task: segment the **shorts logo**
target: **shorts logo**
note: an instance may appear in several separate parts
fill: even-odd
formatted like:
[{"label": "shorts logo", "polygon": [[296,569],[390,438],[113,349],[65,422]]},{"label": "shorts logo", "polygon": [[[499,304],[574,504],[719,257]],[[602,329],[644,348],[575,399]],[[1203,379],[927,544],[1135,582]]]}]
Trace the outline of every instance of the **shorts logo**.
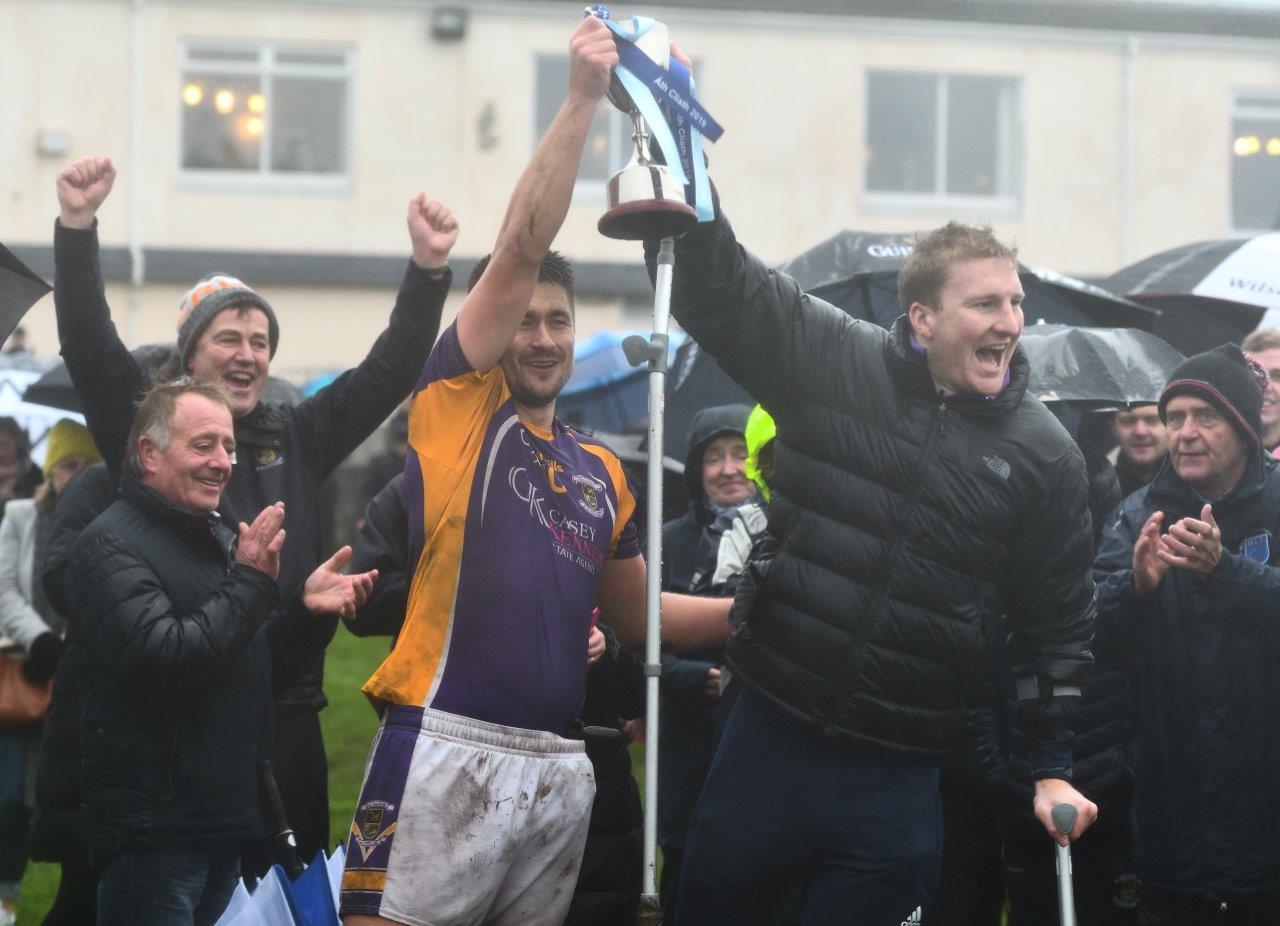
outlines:
[{"label": "shorts logo", "polygon": [[383,829],[385,818],[394,814],[395,806],[383,801],[374,801],[360,807],[352,824],[351,831],[362,857],[362,861],[367,861],[372,852],[388,840],[394,834],[398,823],[392,822]]},{"label": "shorts logo", "polygon": [[580,489],[582,497],[579,503],[583,509],[594,517],[601,518],[604,512],[601,503],[600,494],[603,490],[603,486],[595,480],[585,475],[575,474],[571,479]]}]

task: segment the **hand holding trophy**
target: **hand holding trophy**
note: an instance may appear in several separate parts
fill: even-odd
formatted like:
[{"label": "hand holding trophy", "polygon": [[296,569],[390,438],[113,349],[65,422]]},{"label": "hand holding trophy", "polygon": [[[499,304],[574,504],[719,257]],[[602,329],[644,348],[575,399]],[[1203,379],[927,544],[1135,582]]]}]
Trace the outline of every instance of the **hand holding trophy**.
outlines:
[{"label": "hand holding trophy", "polygon": [[[629,116],[633,127],[633,153],[629,163],[611,178],[607,187],[608,209],[598,222],[598,231],[607,237],[624,240],[651,240],[676,236],[692,228],[703,216],[688,201],[686,189],[696,190],[698,185],[690,174],[697,174],[705,188],[705,174],[701,159],[699,130],[713,129],[710,139],[719,138],[720,127],[699,110],[693,97],[688,68],[679,62],[672,63],[668,33],[665,24],[637,17],[625,25],[612,22],[606,7],[592,6],[585,13],[603,19],[615,34],[621,61],[610,80],[607,97],[614,106]],[[655,138],[668,164],[655,163],[650,154],[650,141]]]}]

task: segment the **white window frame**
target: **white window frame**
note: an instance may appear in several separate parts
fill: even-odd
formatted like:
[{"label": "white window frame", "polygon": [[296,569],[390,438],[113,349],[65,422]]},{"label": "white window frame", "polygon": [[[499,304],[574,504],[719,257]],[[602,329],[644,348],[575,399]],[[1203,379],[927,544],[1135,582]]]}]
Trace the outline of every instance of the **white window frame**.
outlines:
[{"label": "white window frame", "polygon": [[864,153],[869,143],[871,74],[898,74],[914,76],[933,76],[937,83],[937,105],[935,113],[935,159],[934,190],[945,190],[947,171],[947,127],[950,79],[968,77],[994,78],[1007,81],[1011,84],[1006,114],[997,120],[998,188],[1010,191],[990,196],[960,195],[942,192],[926,193],[903,193],[870,189],[867,184],[867,165],[865,157],[859,178],[862,208],[869,213],[898,214],[932,214],[941,210],[954,214],[1011,217],[1019,214],[1022,198],[1023,125],[1022,114],[1022,77],[1018,74],[951,71],[915,71],[899,68],[870,68],[863,71],[862,114],[860,142]]},{"label": "white window frame", "polygon": [[[1280,123],[1280,89],[1234,89],[1232,95],[1228,118],[1228,141],[1233,141],[1236,135],[1235,122],[1236,118],[1271,118]],[[1240,227],[1235,224],[1234,207],[1235,190],[1234,161],[1235,155],[1228,149],[1228,223],[1233,237],[1251,237],[1258,234],[1275,233],[1277,228],[1258,228]],[[1264,106],[1247,105],[1241,102],[1242,97],[1263,98],[1269,99],[1269,104]]]},{"label": "white window frame", "polygon": [[[630,160],[631,149],[622,145],[631,145],[630,119],[604,97],[599,105],[608,107],[609,111],[607,117],[609,125],[607,163],[618,163],[618,170]],[[533,58],[532,101],[530,112],[531,138],[530,152],[535,151],[546,129],[539,125],[539,112],[541,64],[542,60],[559,59],[568,62],[569,56],[559,52],[546,52],[540,51],[535,53]],[[571,200],[574,204],[603,205],[606,200],[606,189],[609,178],[584,178],[577,176]]]},{"label": "white window frame", "polygon": [[[271,128],[264,131],[260,144],[259,169],[255,171],[193,169],[183,166],[185,109],[180,92],[176,93],[178,109],[178,142],[175,153],[180,188],[190,192],[275,193],[306,195],[343,195],[352,193],[355,109],[354,104],[355,50],[348,46],[307,44],[287,42],[255,42],[190,39],[183,42],[179,64],[179,92],[190,76],[203,73],[258,77],[270,112],[273,105],[272,81],[276,77],[306,77],[339,78],[344,81],[346,121],[341,138],[343,173],[275,172],[271,170]],[[341,56],[341,64],[295,64],[278,62],[279,52],[319,53]],[[221,61],[192,58],[192,50],[237,54],[254,53],[258,58],[253,62]]]}]

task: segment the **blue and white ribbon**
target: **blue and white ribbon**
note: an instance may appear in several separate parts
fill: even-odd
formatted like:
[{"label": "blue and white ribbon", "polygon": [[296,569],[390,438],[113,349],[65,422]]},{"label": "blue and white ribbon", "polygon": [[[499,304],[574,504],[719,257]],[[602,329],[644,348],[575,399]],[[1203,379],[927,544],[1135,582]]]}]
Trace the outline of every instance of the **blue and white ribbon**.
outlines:
[{"label": "blue and white ribbon", "polygon": [[695,209],[700,221],[710,221],[714,216],[702,145],[703,138],[715,143],[721,136],[724,130],[697,100],[695,84],[690,71],[673,57],[665,70],[634,43],[652,28],[655,21],[647,17],[634,17],[622,23],[609,20],[606,7],[594,7],[592,12],[604,21],[614,35],[620,61],[614,72],[643,117],[675,180],[684,186],[686,202]]}]

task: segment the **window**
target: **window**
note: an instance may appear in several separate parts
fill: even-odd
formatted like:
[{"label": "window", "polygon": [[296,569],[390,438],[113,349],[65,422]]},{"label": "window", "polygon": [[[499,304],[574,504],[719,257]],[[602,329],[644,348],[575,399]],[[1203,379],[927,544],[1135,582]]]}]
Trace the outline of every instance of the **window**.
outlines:
[{"label": "window", "polygon": [[1280,92],[1268,94],[1252,92],[1237,94],[1234,100],[1231,135],[1232,226],[1239,230],[1280,229]]},{"label": "window", "polygon": [[874,196],[936,200],[942,198],[1013,205],[1018,195],[1018,80],[1009,77],[876,71],[867,74],[865,191]]},{"label": "window", "polygon": [[[629,161],[634,150],[631,119],[602,97],[595,113],[583,154],[578,176],[578,189],[598,191],[594,194],[602,197],[607,180]],[[544,135],[564,100],[568,85],[569,63],[567,56],[549,56],[539,55],[536,62],[535,146]]]},{"label": "window", "polygon": [[182,109],[181,168],[190,176],[277,178],[326,183],[345,180],[348,170],[349,89],[352,70],[351,52],[339,49],[263,45],[259,46],[191,44],[185,49],[180,93]]}]

